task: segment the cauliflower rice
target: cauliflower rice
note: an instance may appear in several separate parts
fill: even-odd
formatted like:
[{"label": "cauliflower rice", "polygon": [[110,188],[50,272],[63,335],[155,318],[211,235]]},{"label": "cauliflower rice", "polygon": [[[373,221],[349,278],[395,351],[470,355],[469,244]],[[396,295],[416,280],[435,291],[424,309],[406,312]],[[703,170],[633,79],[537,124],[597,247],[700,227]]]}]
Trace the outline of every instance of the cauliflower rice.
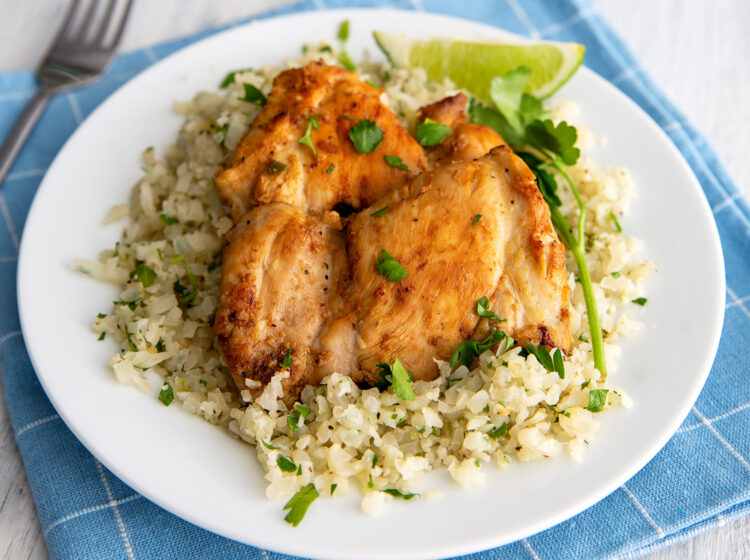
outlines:
[{"label": "cauliflower rice", "polygon": [[[164,378],[164,392],[173,390],[174,400],[182,409],[223,427],[254,447],[268,482],[266,493],[269,498],[287,498],[311,482],[323,496],[345,494],[354,486],[361,490],[363,511],[377,515],[390,494],[418,492],[429,498],[438,492],[420,487],[424,474],[443,466],[460,486],[480,485],[491,465],[503,470],[511,461],[525,462],[568,453],[578,460],[599,429],[595,414],[586,409],[591,389],[609,389],[607,408],[630,405],[627,394],[605,381],[594,367],[582,290],[575,281],[573,257],[568,256],[569,282],[572,296],[571,323],[576,340],[565,362],[565,379],[543,368],[533,356],[523,357],[519,347],[481,354],[474,370],[438,362],[440,374],[434,382],[414,382],[414,401],[401,401],[392,390],[361,389],[347,377],[333,373],[320,387],[306,387],[291,411],[280,400],[282,379],[289,371],[279,371],[254,402],[248,390],[238,394],[219,353],[212,328],[219,295],[222,250],[232,223],[225,213],[213,183],[214,173],[248,130],[259,107],[242,101],[243,83],[251,83],[267,94],[279,67],[239,73],[224,92],[199,92],[191,102],[175,102],[175,109],[186,117],[177,141],[159,158],[151,147],[143,153],[143,178],[134,186],[130,202],[112,208],[105,221],[127,220],[119,243],[100,254],[98,261],[75,260],[71,266],[93,277],[123,287],[111,313],[100,314],[92,329],[110,345],[113,339],[119,348],[109,361],[117,380],[146,392],[153,390],[143,371],[149,370]],[[617,340],[643,327],[627,315],[635,308],[630,301],[643,295],[643,282],[655,269],[653,263],[636,260],[640,241],[617,231],[615,219],[625,215],[635,190],[626,169],[600,167],[584,155],[597,139],[579,125],[580,160],[569,171],[587,206],[588,260],[598,306],[610,372],[614,371],[618,355]],[[430,83],[422,70],[397,69],[365,60],[359,67],[361,76],[385,88],[384,98],[408,128],[414,132],[417,108],[458,92],[450,83]],[[287,64],[291,68],[319,58],[330,64],[339,63],[334,52],[324,43]],[[548,107],[554,121],[576,122],[576,106],[559,100]],[[562,188],[562,211],[573,224],[577,219],[577,208],[570,192]],[[282,455],[294,463],[295,471],[282,470],[277,461]]]}]

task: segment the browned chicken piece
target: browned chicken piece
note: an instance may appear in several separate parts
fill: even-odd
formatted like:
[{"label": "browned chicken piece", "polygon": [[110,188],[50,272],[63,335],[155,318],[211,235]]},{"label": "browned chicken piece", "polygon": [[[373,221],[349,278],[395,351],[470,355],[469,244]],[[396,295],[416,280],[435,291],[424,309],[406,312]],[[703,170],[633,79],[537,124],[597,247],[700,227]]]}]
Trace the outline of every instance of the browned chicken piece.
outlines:
[{"label": "browned chicken piece", "polygon": [[468,100],[465,94],[459,93],[419,109],[418,122],[422,123],[427,118],[446,125],[454,131],[440,144],[426,149],[429,168],[433,168],[439,163],[448,163],[454,161],[469,161],[484,156],[494,147],[505,144],[504,140],[498,133],[488,126],[467,122],[466,115],[466,107]]},{"label": "browned chicken piece", "polygon": [[[350,315],[357,325],[356,343],[349,373],[373,383],[377,380],[377,362],[390,362],[397,356],[416,379],[431,380],[438,374],[433,358],[448,360],[461,342],[469,338],[480,340],[487,336],[493,325],[476,314],[476,301],[487,295],[492,310],[507,321],[496,326],[521,342],[570,347],[569,288],[566,280],[564,248],[552,226],[548,208],[537,187],[533,173],[507,146],[500,146],[479,160],[451,164],[421,175],[376,203],[373,207],[389,207],[382,217],[373,217],[370,211],[361,212],[349,222],[347,249],[353,277],[348,293]],[[393,283],[376,271],[376,264],[384,249],[406,269],[408,277]]]},{"label": "browned chicken piece", "polygon": [[[549,210],[536,186],[534,175],[510,149],[502,145],[477,161],[452,163],[421,175],[351,218],[343,238],[338,230],[285,205],[276,204],[250,211],[251,223],[239,225],[225,253],[220,306],[215,326],[225,358],[243,389],[243,374],[265,384],[284,357],[286,348],[292,348],[292,379],[286,383],[287,398],[294,400],[305,383],[315,384],[334,371],[351,376],[356,382],[377,382],[377,364],[399,358],[416,379],[432,379],[438,374],[433,358],[448,360],[463,340],[486,338],[494,324],[476,315],[476,301],[487,295],[492,310],[507,321],[496,326],[522,342],[570,347],[569,290],[566,280],[564,250],[550,222]],[[376,264],[384,249],[409,272],[404,279],[393,283],[377,271]],[[330,264],[327,277],[320,272],[326,261]],[[388,207],[380,217],[372,212]]]},{"label": "browned chicken piece", "polygon": [[331,212],[322,219],[308,215],[298,208],[284,203],[270,203],[256,208],[245,214],[232,231],[223,258],[220,298],[214,326],[221,349],[239,390],[251,388],[258,384],[246,383],[247,378],[265,385],[284,362],[288,352],[292,361],[290,377],[282,383],[285,391],[296,396],[306,384],[320,382],[314,376],[314,362],[317,356],[310,343],[317,336],[326,317],[337,310],[340,274],[348,270],[344,240],[337,214]]},{"label": "browned chicken piece", "polygon": [[[253,121],[250,131],[237,147],[223,170],[218,171],[215,181],[223,201],[231,208],[232,217],[236,222],[250,207],[275,201],[285,202],[316,214],[330,210],[340,203],[357,210],[367,206],[392,188],[402,185],[410,176],[427,169],[423,149],[401,124],[393,112],[381,100],[382,91],[361,81],[357,75],[339,67],[325,65],[318,60],[304,67],[287,70],[276,76],[265,106]],[[372,153],[358,153],[348,132],[360,120],[372,120],[383,130],[384,140]],[[384,160],[384,155],[398,155],[408,167],[408,171],[390,165]],[[308,125],[314,149],[298,141],[305,135]]]}]

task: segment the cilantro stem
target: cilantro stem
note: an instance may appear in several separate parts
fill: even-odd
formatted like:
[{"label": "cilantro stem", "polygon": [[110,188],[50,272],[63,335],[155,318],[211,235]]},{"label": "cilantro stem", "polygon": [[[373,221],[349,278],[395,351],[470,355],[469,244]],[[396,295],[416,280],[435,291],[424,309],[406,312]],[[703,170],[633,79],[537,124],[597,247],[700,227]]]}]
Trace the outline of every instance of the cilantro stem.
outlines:
[{"label": "cilantro stem", "polygon": [[578,235],[576,240],[569,224],[558,208],[552,204],[547,204],[551,212],[552,221],[562,238],[573,254],[579,271],[579,279],[583,292],[591,337],[591,341],[595,367],[599,370],[605,379],[607,374],[602,331],[600,325],[595,297],[593,291],[593,286],[585,255],[585,243],[584,228],[586,213],[585,205],[578,191],[566,170],[556,158],[550,158],[550,163],[563,177],[569,185],[579,207],[579,215],[577,227]]}]

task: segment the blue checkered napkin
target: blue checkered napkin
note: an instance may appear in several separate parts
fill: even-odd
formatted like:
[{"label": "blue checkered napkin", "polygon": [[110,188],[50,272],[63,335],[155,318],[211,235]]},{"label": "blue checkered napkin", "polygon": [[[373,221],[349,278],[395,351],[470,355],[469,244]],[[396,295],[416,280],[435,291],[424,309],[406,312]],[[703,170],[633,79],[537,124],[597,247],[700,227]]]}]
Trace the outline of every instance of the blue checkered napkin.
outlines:
[{"label": "blue checkered napkin", "polygon": [[[587,46],[586,64],[628,94],[664,129],[692,167],[717,218],[726,263],[727,293],[725,324],[716,361],[703,392],[685,422],[666,446],[640,473],[595,506],[556,527],[513,544],[469,556],[473,559],[633,558],[749,512],[750,506],[750,389],[745,335],[750,329],[750,210],[708,144],[662,95],[620,41],[585,0],[511,0],[487,2],[480,0],[359,0],[355,2],[310,0],[265,16],[330,7],[373,6],[423,10],[476,19],[529,37],[581,42]],[[119,481],[88,453],[61,421],[44,394],[31,367],[19,329],[15,290],[18,241],[34,192],[56,153],[86,115],[123,83],[155,61],[201,37],[192,37],[120,56],[102,80],[87,88],[55,97],[4,184],[0,196],[0,357],[7,405],[52,559],[129,558],[247,558],[280,559],[284,556],[241,545],[198,528],[162,510]],[[5,135],[36,88],[30,72],[0,74],[0,138]]]}]

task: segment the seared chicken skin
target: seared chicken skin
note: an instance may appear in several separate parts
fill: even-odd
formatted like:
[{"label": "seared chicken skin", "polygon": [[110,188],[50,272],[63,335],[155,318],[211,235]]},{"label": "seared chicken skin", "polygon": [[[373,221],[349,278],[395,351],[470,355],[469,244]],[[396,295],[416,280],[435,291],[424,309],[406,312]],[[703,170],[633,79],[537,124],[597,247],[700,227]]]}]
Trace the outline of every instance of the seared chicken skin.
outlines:
[{"label": "seared chicken skin", "polygon": [[454,161],[469,161],[484,156],[493,148],[505,143],[502,137],[493,129],[484,125],[468,122],[466,116],[466,107],[468,100],[465,94],[459,93],[421,108],[418,115],[418,122],[422,123],[427,118],[451,128],[453,132],[437,145],[426,149],[429,167],[433,168],[439,163],[448,163]]},{"label": "seared chicken skin", "polygon": [[[366,207],[393,188],[401,185],[413,175],[427,169],[423,149],[398,120],[396,116],[381,100],[382,91],[365,83],[355,74],[339,67],[325,65],[321,62],[311,62],[307,66],[284,71],[275,78],[267,103],[254,120],[250,131],[237,147],[224,169],[214,178],[222,200],[230,207],[233,219],[237,221],[251,207],[272,202],[285,202],[317,215],[329,211],[339,204],[345,204],[356,210]],[[385,139],[372,153],[358,153],[349,137],[349,131],[360,120],[374,121],[382,131]],[[384,160],[384,155],[399,155],[409,171],[390,165]],[[308,129],[315,149],[299,142]]]},{"label": "seared chicken skin", "polygon": [[[351,218],[345,232],[283,204],[253,209],[236,229],[225,252],[221,294],[215,329],[225,358],[241,390],[247,386],[246,377],[265,384],[289,351],[294,359],[285,386],[287,399],[294,400],[304,383],[316,383],[335,370],[367,384],[378,380],[376,364],[399,358],[416,379],[434,379],[438,372],[433,358],[449,359],[462,340],[484,338],[494,325],[476,315],[476,301],[487,295],[492,310],[507,321],[496,326],[520,341],[569,348],[571,341],[564,249],[552,227],[548,209],[536,185],[534,175],[510,149],[502,145],[476,161],[452,163],[420,175]],[[394,283],[378,272],[375,265],[384,248],[408,271],[408,276]],[[388,207],[381,217],[372,212]]]}]

